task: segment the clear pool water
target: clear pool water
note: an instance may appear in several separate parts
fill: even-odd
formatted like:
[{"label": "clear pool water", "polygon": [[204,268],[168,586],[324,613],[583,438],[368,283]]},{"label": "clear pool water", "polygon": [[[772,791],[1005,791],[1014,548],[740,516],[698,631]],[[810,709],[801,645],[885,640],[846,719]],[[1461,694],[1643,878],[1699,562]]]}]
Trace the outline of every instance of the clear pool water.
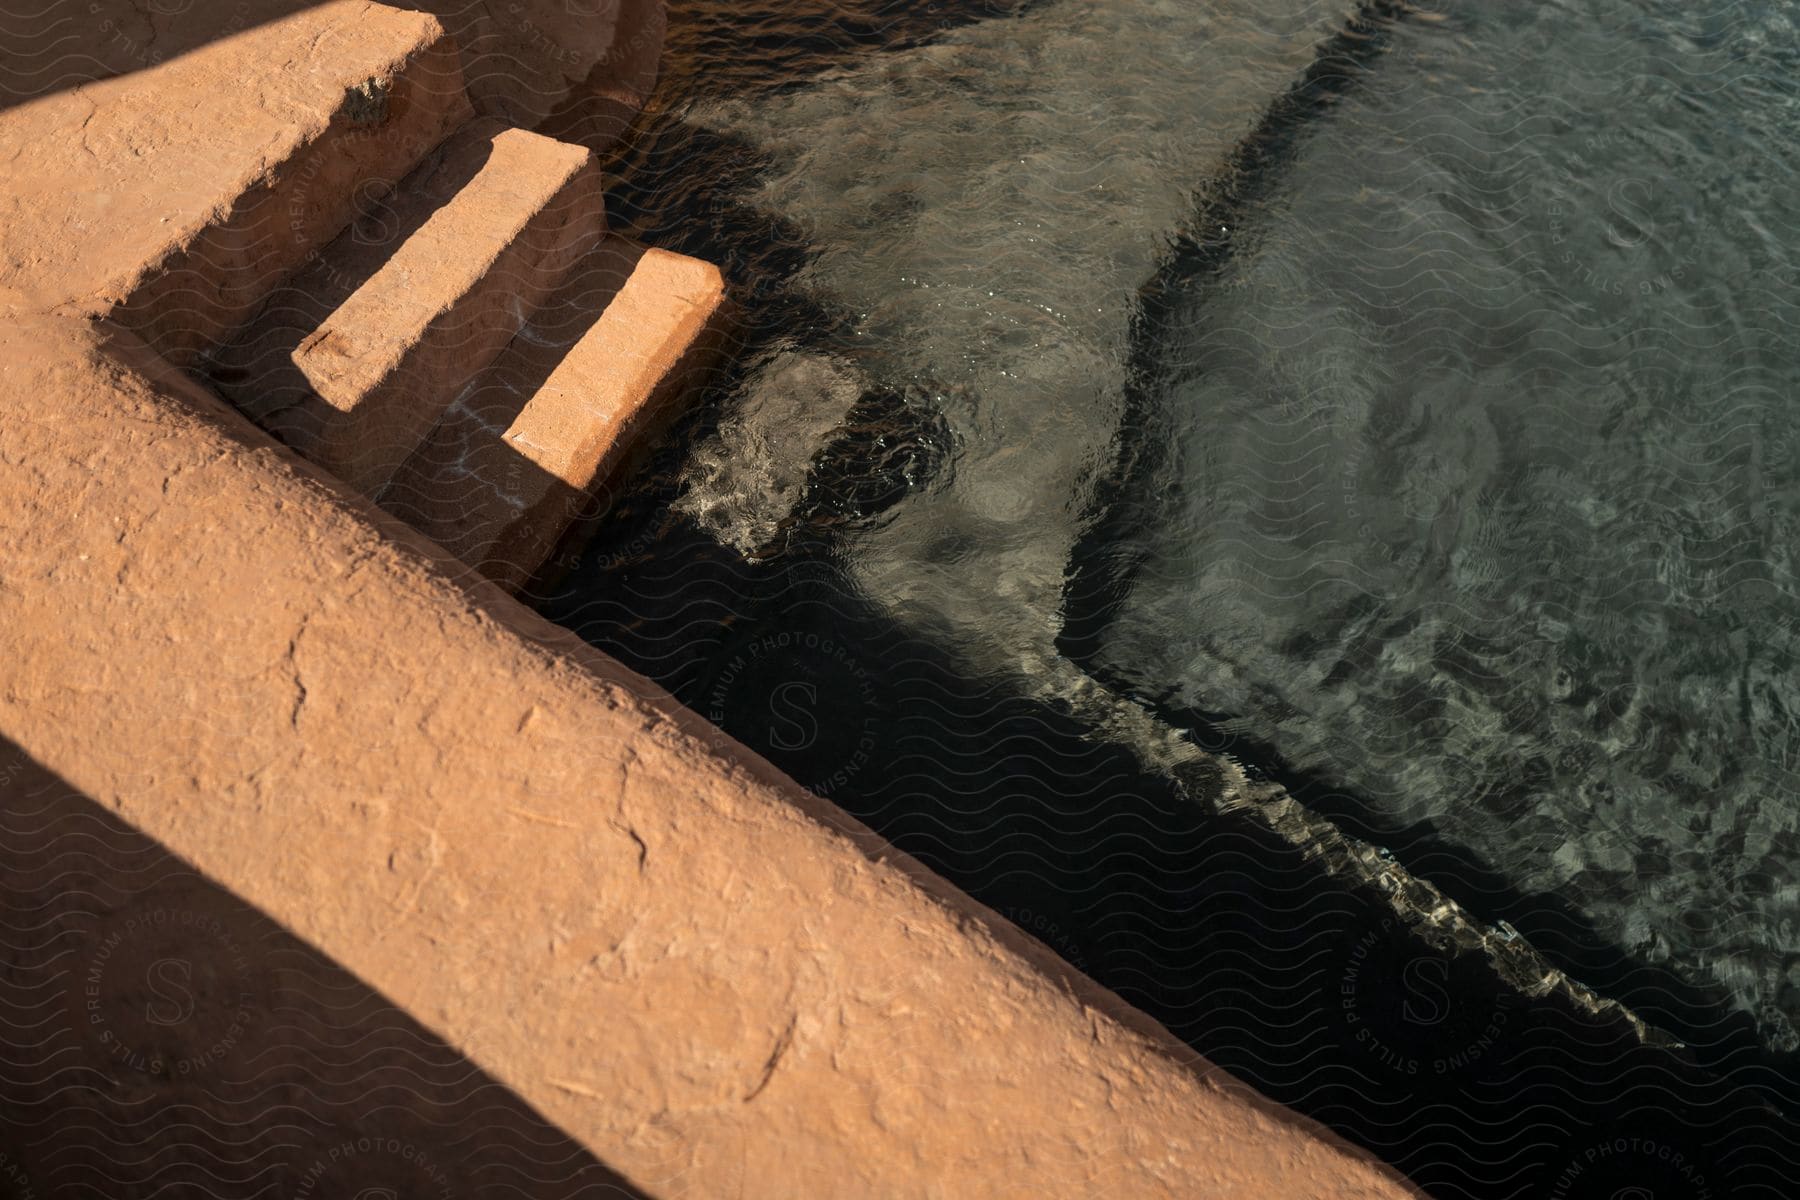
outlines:
[{"label": "clear pool water", "polygon": [[1169,453],[1135,485],[1154,495],[1133,531],[1144,557],[1097,657],[1105,674],[1160,702],[1220,714],[1293,766],[1352,789],[1375,828],[1430,827],[1529,892],[1562,895],[1629,952],[1720,983],[1780,1049],[1795,1049],[1800,1000],[1800,416],[1800,94],[1794,6],[1587,1],[1527,6],[1464,5],[1403,26],[1379,66],[1306,136],[1277,190],[1245,218],[1226,270],[1184,282],[1152,355],[1146,418],[1167,435]]},{"label": "clear pool water", "polygon": [[[859,583],[903,620],[942,631],[977,667],[1062,678],[1053,648],[1073,542],[1096,517],[1095,484],[1114,474],[1122,419],[1156,431],[1156,464],[1132,463],[1136,526],[1110,525],[1143,559],[1090,667],[1135,696],[1220,717],[1289,764],[1354,791],[1372,830],[1430,827],[1524,891],[1562,895],[1629,952],[1720,982],[1784,1050],[1800,1045],[1800,695],[1794,555],[1800,474],[1796,48],[1792,6],[1593,0],[1526,6],[1437,5],[1405,11],[1361,79],[1297,133],[1297,143],[1225,230],[1190,229],[1230,180],[1226,160],[1347,13],[1333,4],[1117,3],[1052,4],[824,74],[801,88],[712,99],[689,117],[767,156],[751,196],[808,248],[797,285],[851,315],[837,343],[804,365],[783,358],[750,384],[760,424],[730,428],[696,459],[682,508],[727,541],[763,545],[787,505],[773,457],[752,450],[812,421],[830,429],[851,393],[887,387],[945,422],[954,454],[930,486],[844,538]],[[1180,233],[1216,238],[1220,267],[1181,281],[1152,346],[1132,349],[1138,297]]]},{"label": "clear pool water", "polygon": [[[1235,1071],[1402,1164],[1438,1196],[1618,1195],[1663,1179],[1653,1158],[1556,1188],[1602,1134],[1658,1139],[1705,1158],[1710,1194],[1754,1195],[1734,1131],[1778,1129],[1763,1107],[1800,1016],[1800,687],[1792,551],[1800,475],[1796,390],[1797,48],[1792,5],[1607,0],[1521,5],[1135,0],[734,5],[688,0],[672,7],[669,79],[608,200],[616,225],[724,265],[748,317],[743,354],[714,399],[630,492],[546,608],[972,892]],[[1517,921],[1562,966],[1611,987],[1700,1046],[1731,1096],[1510,996],[1478,962],[1427,957],[1393,930],[1391,899],[1333,886],[1315,860],[1147,770],[1136,726],[1089,702],[1104,692],[1291,784],[1303,801],[1456,892],[1485,921]]]}]

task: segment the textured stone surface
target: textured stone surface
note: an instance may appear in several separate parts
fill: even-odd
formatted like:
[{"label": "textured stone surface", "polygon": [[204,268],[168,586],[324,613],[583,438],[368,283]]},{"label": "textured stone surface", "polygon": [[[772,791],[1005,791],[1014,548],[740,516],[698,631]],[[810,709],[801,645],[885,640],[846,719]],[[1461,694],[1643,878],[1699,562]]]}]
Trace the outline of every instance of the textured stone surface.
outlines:
[{"label": "textured stone surface", "polygon": [[214,385],[260,424],[364,493],[378,490],[455,399],[494,359],[530,315],[605,232],[599,174],[588,151],[490,120],[477,121],[451,138],[374,209],[331,243],[309,267],[271,295],[254,320],[204,367]]},{"label": "textured stone surface", "polygon": [[330,960],[36,764],[0,735],[0,1096],[0,1195],[10,1200],[148,1200],[177,1197],[254,1200],[446,1200],[473,1195],[528,1200],[636,1200],[639,1195],[510,1091]]},{"label": "textured stone surface", "polygon": [[[503,3],[471,3],[467,0],[413,0],[390,7],[433,13],[458,45],[464,75],[479,109],[528,127],[556,106],[601,100],[619,114],[614,134],[647,97],[655,79],[665,29],[664,0],[507,0]],[[224,40],[238,37],[317,8],[315,0],[85,0],[81,3],[8,6],[7,55],[0,62],[0,108],[101,79],[151,70]],[[229,89],[239,89],[254,76],[220,82]]]},{"label": "textured stone surface", "polygon": [[24,293],[33,308],[114,314],[173,361],[182,362],[241,322],[276,284],[346,225],[470,114],[454,46],[434,17],[355,0],[336,0],[218,41],[204,53],[63,92],[0,113],[0,160],[7,163],[0,212],[0,287]]},{"label": "textured stone surface", "polygon": [[522,584],[553,550],[559,537],[586,507],[599,507],[608,479],[666,423],[680,401],[693,395],[714,359],[724,317],[724,283],[716,266],[688,257],[611,239],[593,253],[480,382],[464,394],[382,494],[381,505],[508,588]]},{"label": "textured stone surface", "polygon": [[320,949],[509,1086],[640,1187],[658,1196],[1392,1197],[1410,1193],[1386,1171],[1187,1052],[1158,1028],[619,666],[576,643],[273,443],[121,335],[114,346],[140,364],[119,366],[80,321],[24,319],[0,332],[0,661],[0,729],[37,761]]}]

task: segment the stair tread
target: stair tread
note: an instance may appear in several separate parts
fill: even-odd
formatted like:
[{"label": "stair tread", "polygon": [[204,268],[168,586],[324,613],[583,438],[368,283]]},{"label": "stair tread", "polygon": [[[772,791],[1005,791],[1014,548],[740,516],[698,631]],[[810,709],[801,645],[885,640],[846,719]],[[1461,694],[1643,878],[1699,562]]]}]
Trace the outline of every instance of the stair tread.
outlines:
[{"label": "stair tread", "polygon": [[18,290],[37,306],[86,315],[111,315],[179,365],[246,318],[267,291],[353,218],[347,180],[369,171],[402,172],[470,115],[454,45],[432,15],[356,0],[330,0],[315,7],[260,22],[194,52],[123,75],[82,84],[7,110],[0,122],[0,158],[9,162],[7,219],[0,223],[0,290]]},{"label": "stair tread", "polygon": [[613,238],[591,252],[561,290],[474,386],[462,395],[389,483],[378,502],[490,576],[515,587],[531,574],[624,458],[700,383],[724,317],[724,287],[717,267],[703,261]]},{"label": "stair tread", "polygon": [[[14,203],[0,235],[0,286],[75,298],[121,283],[126,274],[175,252],[266,176],[271,162],[283,162],[327,131],[343,104],[346,89],[364,78],[389,76],[445,35],[431,15],[354,0],[333,1],[254,26],[195,55],[63,90],[7,112],[0,129],[0,148],[9,162],[8,190]],[[292,69],[271,71],[268,64],[286,62]]]},{"label": "stair tread", "polygon": [[431,426],[456,393],[502,350],[535,306],[604,231],[598,173],[587,150],[483,119],[460,131],[290,282],[275,291],[241,335],[215,353],[209,369],[217,385],[249,415],[365,492],[378,487]]}]

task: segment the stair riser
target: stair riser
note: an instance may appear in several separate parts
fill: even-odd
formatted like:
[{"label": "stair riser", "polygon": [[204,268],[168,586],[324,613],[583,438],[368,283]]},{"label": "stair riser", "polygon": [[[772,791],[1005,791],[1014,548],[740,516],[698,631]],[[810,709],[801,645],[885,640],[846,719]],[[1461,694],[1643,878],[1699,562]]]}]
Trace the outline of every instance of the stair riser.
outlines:
[{"label": "stair riser", "polygon": [[561,486],[544,489],[503,528],[487,551],[487,576],[515,593],[548,585],[561,578],[608,518],[615,503],[663,447],[680,420],[716,382],[738,344],[740,315],[728,301],[724,301],[674,368],[653,388],[639,412],[611,445],[584,488]]},{"label": "stair riser", "polygon": [[542,342],[518,342],[452,411],[398,473],[378,502],[502,585],[517,589],[535,574],[573,523],[590,519],[606,507],[608,490],[708,382],[726,341],[731,317],[717,269],[696,260],[609,240],[584,264],[542,318]]},{"label": "stair riser", "polygon": [[382,198],[432,148],[471,117],[455,44],[442,36],[375,79],[367,95],[349,91],[327,128],[298,152],[272,167],[262,185],[245,194],[211,226],[144,278],[112,315],[171,361],[183,367],[244,322],[276,287],[316,257],[322,247]]},{"label": "stair riser", "polygon": [[[445,318],[433,323],[378,385],[361,394],[308,399],[298,407],[269,420],[270,430],[363,493],[374,495],[424,439],[459,393],[493,361],[574,265],[604,234],[605,224],[599,171],[591,162],[581,169],[509,245]],[[312,358],[317,347],[304,347],[296,356]]]}]

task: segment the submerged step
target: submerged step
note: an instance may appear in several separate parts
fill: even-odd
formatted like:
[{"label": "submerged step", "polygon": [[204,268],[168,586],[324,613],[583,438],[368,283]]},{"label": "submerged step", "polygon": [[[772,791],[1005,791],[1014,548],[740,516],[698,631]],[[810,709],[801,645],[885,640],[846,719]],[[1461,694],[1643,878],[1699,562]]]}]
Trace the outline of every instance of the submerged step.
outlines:
[{"label": "submerged step", "polygon": [[693,258],[609,238],[585,262],[484,377],[457,402],[379,497],[380,504],[504,586],[518,588],[542,565],[572,522],[604,504],[600,491],[703,382],[726,323],[724,288],[718,268]]},{"label": "submerged step", "polygon": [[317,261],[273,294],[255,319],[205,366],[213,383],[252,417],[297,450],[371,495],[418,444],[454,397],[488,365],[605,229],[599,175],[588,151],[484,118],[455,135],[383,202],[330,245]]}]

